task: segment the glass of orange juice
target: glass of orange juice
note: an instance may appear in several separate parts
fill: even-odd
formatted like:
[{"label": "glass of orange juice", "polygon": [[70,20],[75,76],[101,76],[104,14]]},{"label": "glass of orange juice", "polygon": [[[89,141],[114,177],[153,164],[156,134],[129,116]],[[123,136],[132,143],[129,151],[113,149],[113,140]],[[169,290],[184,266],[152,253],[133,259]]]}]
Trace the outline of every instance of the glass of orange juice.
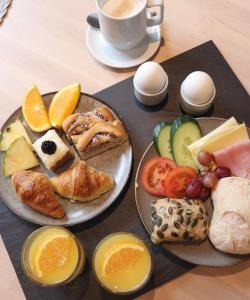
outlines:
[{"label": "glass of orange juice", "polygon": [[110,235],[103,239],[97,246],[93,255],[92,264],[95,276],[101,285],[103,287],[112,293],[119,294],[129,294],[137,291],[143,287],[148,281],[152,273],[152,257],[149,249],[143,240],[139,237],[133,234],[125,232],[118,232]]},{"label": "glass of orange juice", "polygon": [[23,246],[21,254],[21,261],[23,269],[27,276],[36,283],[45,286],[56,286],[68,283],[75,279],[83,270],[86,258],[85,255],[85,251],[79,240],[68,230],[59,226],[44,226],[34,232],[28,237]]}]

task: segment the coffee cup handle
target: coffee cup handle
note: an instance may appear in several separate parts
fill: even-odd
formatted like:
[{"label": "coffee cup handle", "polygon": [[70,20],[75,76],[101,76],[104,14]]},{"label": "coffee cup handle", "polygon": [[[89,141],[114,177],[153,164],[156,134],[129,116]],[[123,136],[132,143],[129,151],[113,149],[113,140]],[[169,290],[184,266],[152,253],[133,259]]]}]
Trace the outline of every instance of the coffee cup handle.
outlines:
[{"label": "coffee cup handle", "polygon": [[154,12],[152,17],[152,13],[148,15],[146,22],[147,20],[147,26],[149,27],[159,25],[162,23],[164,16],[164,1],[162,0],[148,0],[147,3],[147,8],[150,8],[155,6],[159,6],[160,8],[160,13],[158,13]]}]

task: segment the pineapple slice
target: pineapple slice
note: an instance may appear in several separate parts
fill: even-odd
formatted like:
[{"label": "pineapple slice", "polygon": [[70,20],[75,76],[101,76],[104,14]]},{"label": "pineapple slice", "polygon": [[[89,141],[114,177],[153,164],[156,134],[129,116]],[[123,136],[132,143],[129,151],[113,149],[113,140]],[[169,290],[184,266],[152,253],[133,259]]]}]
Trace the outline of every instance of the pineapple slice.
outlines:
[{"label": "pineapple slice", "polygon": [[3,174],[4,176],[8,176],[13,174],[16,172],[32,168],[39,165],[39,163],[27,142],[26,141],[24,137],[20,137],[13,142],[5,153],[3,159]]},{"label": "pineapple slice", "polygon": [[1,136],[0,146],[0,150],[2,151],[6,151],[14,141],[18,138],[23,136],[28,144],[32,147],[32,144],[30,139],[21,121],[19,120],[14,121],[16,122],[11,123],[3,133]]}]

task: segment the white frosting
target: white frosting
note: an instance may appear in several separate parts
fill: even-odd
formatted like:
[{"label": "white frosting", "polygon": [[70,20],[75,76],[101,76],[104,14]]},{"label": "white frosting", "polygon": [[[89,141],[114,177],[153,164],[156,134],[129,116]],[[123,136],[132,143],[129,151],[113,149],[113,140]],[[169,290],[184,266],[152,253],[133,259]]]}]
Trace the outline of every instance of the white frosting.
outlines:
[{"label": "white frosting", "polygon": [[[56,132],[55,130],[49,130],[49,131],[34,143],[33,142],[33,147],[42,161],[46,166],[46,167],[50,169],[56,162],[61,160],[69,150],[69,149],[62,140]],[[44,141],[54,141],[57,147],[55,153],[50,155],[43,152],[41,148],[41,146]]]}]

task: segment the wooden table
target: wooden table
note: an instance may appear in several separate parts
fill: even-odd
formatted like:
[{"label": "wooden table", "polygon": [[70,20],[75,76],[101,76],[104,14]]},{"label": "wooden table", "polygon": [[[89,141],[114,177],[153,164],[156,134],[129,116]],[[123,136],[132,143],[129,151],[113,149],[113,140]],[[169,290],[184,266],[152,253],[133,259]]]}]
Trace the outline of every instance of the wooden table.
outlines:
[{"label": "wooden table", "polygon": [[[14,0],[5,20],[0,26],[0,125],[21,104],[22,96],[27,88],[33,83],[39,86],[41,93],[57,90],[73,82],[81,82],[84,92],[93,93],[117,82],[133,74],[135,69],[118,70],[107,68],[96,62],[89,54],[85,43],[86,17],[89,13],[94,11],[94,0],[77,1],[57,0],[46,0],[40,1],[28,0],[18,1]],[[250,12],[249,1],[241,0],[177,0],[168,0],[165,4],[165,21],[162,27],[162,33],[164,41],[154,60],[160,62],[208,40],[212,39],[219,48],[247,90],[250,91]],[[224,299],[242,300],[250,298],[250,262],[245,263],[231,268],[217,269],[198,267],[175,280],[164,285],[140,297],[140,299],[196,299]],[[10,286],[7,276],[1,276],[0,280],[3,285]]]}]

